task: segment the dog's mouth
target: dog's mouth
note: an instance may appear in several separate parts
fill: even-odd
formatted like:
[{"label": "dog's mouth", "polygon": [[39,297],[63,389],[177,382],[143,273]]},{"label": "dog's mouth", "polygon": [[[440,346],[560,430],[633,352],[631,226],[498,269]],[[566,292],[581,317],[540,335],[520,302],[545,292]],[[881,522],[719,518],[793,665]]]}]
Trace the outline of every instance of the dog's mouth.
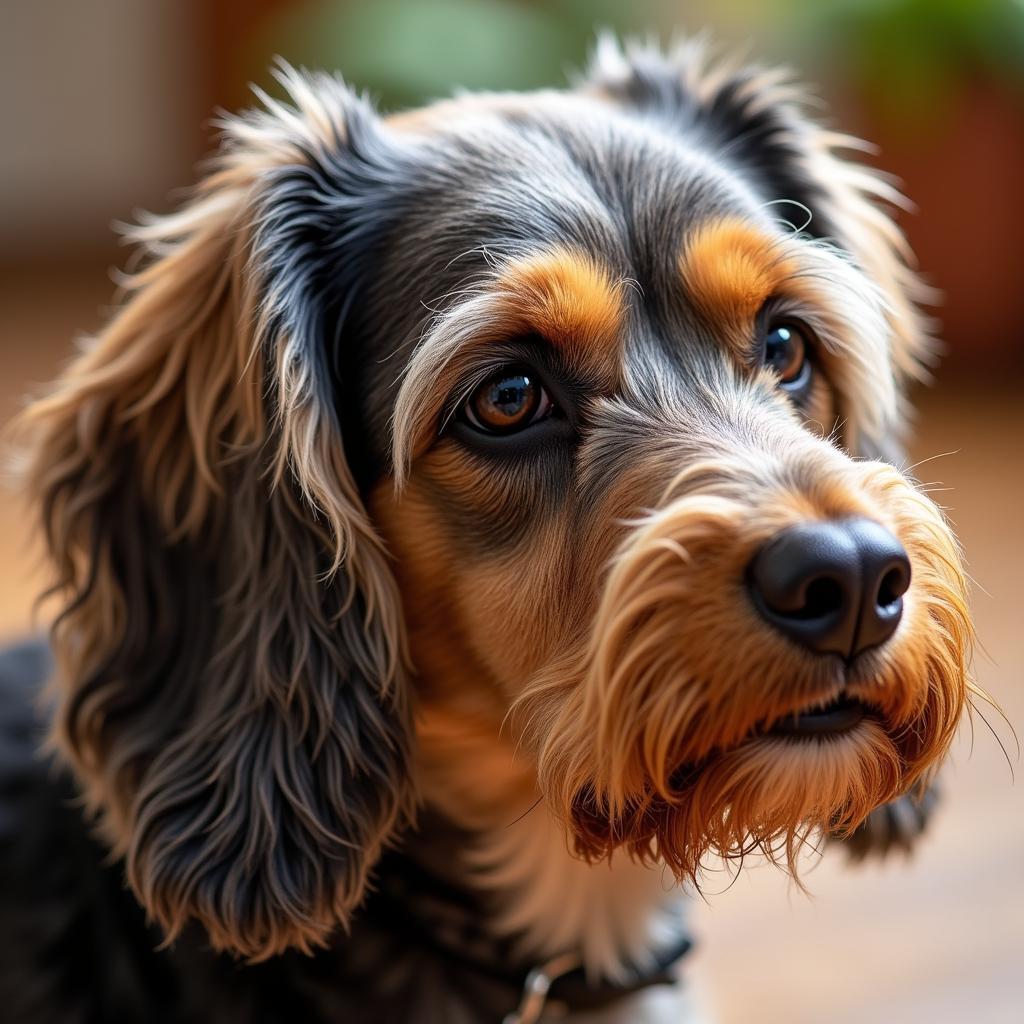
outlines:
[{"label": "dog's mouth", "polygon": [[839,735],[850,731],[860,724],[868,713],[866,705],[854,698],[842,695],[826,704],[797,712],[776,721],[765,735],[796,739],[818,738]]},{"label": "dog's mouth", "polygon": [[[848,695],[842,694],[824,703],[820,703],[792,713],[767,725],[762,724],[754,727],[743,742],[765,738],[779,738],[791,742],[822,740],[852,732],[866,719],[873,717],[872,709],[862,701]],[[678,789],[687,788],[721,751],[696,761],[689,761],[680,765],[672,775],[673,786]]]}]

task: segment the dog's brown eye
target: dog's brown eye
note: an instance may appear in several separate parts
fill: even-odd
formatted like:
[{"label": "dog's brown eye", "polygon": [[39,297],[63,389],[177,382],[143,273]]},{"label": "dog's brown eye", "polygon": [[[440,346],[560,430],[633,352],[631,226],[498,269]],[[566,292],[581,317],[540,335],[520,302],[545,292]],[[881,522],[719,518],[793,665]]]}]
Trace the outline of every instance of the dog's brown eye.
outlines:
[{"label": "dog's brown eye", "polygon": [[464,406],[467,421],[478,429],[490,434],[508,434],[522,429],[547,415],[552,406],[550,398],[533,373],[527,370],[511,369],[502,369],[479,386]]},{"label": "dog's brown eye", "polygon": [[795,324],[779,324],[771,327],[766,336],[764,352],[764,364],[777,372],[783,385],[789,388],[799,387],[805,382],[809,367],[807,356],[807,344],[803,330]]}]

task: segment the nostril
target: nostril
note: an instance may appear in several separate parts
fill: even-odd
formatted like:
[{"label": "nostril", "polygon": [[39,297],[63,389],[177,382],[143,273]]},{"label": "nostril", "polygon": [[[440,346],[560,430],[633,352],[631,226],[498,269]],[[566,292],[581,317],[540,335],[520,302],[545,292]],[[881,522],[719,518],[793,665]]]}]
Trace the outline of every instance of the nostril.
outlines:
[{"label": "nostril", "polygon": [[775,537],[758,552],[749,568],[749,586],[754,605],[765,620],[796,643],[817,653],[833,653],[846,656],[853,639],[861,597],[860,562],[855,541],[841,523],[819,522],[802,524],[788,529]]},{"label": "nostril", "polygon": [[846,600],[844,590],[839,580],[825,576],[812,580],[806,588],[804,607],[790,614],[795,618],[807,620],[819,618],[829,615],[842,609]]},{"label": "nostril", "polygon": [[894,608],[899,602],[909,586],[909,577],[903,566],[897,566],[888,570],[881,580],[876,598],[876,604],[880,609],[887,610]]}]

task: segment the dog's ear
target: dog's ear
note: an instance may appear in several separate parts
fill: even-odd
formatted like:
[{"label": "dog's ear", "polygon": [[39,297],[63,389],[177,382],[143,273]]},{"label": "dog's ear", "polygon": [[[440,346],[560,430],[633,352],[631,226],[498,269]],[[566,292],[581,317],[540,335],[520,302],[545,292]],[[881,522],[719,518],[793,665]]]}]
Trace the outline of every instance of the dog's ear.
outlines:
[{"label": "dog's ear", "polygon": [[806,234],[837,246],[866,274],[878,290],[890,327],[887,350],[858,368],[873,380],[841,409],[846,443],[857,455],[900,460],[900,441],[907,413],[903,391],[912,381],[926,379],[933,357],[932,320],[921,313],[921,305],[935,302],[935,293],[915,274],[913,254],[891,214],[907,203],[893,182],[853,158],[867,148],[859,140],[823,128],[806,114],[806,96],[783,69],[764,69],[740,61],[713,57],[705,39],[695,39],[678,46],[666,54],[644,44],[621,47],[611,36],[602,36],[583,90],[683,128],[711,153],[725,159],[751,183],[780,221],[793,223]]},{"label": "dog's ear", "polygon": [[415,799],[408,774],[409,718],[404,634],[396,585],[345,458],[332,364],[345,361],[344,294],[331,309],[324,296],[370,268],[357,249],[371,222],[365,207],[394,178],[389,143],[373,113],[336,79],[281,71],[295,106],[264,99],[267,109],[224,122],[225,146],[213,169],[183,211],[135,229],[151,260],[128,281],[129,297],[102,334],[87,345],[49,394],[28,409],[28,485],[40,508],[64,606],[52,633],[58,661],[56,743],[70,761],[141,903],[172,939],[192,917],[204,924],[215,946],[255,960],[294,946],[307,951],[349,920],[383,844],[407,821]]}]

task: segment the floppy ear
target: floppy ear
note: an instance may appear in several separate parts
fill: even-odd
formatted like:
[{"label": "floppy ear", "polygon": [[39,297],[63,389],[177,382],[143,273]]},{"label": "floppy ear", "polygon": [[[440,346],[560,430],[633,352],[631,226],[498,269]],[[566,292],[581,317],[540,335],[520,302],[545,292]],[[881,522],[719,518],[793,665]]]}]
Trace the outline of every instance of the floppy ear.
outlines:
[{"label": "floppy ear", "polygon": [[689,129],[693,137],[741,172],[780,219],[802,225],[805,207],[810,216],[803,233],[836,245],[865,273],[879,291],[890,326],[888,351],[879,354],[879,366],[864,366],[864,372],[876,375],[873,388],[843,408],[845,442],[858,455],[900,461],[900,441],[907,413],[903,391],[912,380],[926,380],[933,358],[932,321],[921,314],[920,305],[935,302],[936,294],[915,274],[913,254],[889,211],[908,205],[891,180],[850,158],[870,147],[852,137],[824,129],[805,113],[805,95],[784,69],[764,69],[739,61],[712,58],[707,41],[695,38],[665,54],[647,45],[629,45],[624,52],[611,36],[602,36],[584,89],[607,99]]},{"label": "floppy ear", "polygon": [[224,122],[224,150],[188,207],[133,231],[153,257],[128,283],[128,301],[26,418],[32,434],[27,480],[41,511],[64,605],[52,635],[59,665],[55,742],[70,762],[139,900],[172,939],[192,917],[204,924],[215,946],[257,960],[293,946],[307,951],[350,920],[379,851],[412,811],[413,793],[407,772],[409,717],[404,637],[395,582],[345,459],[330,365],[336,325],[321,296],[360,261],[350,253],[368,227],[361,210],[370,190],[389,181],[388,150],[373,114],[337,80],[280,72],[295,102]]}]

